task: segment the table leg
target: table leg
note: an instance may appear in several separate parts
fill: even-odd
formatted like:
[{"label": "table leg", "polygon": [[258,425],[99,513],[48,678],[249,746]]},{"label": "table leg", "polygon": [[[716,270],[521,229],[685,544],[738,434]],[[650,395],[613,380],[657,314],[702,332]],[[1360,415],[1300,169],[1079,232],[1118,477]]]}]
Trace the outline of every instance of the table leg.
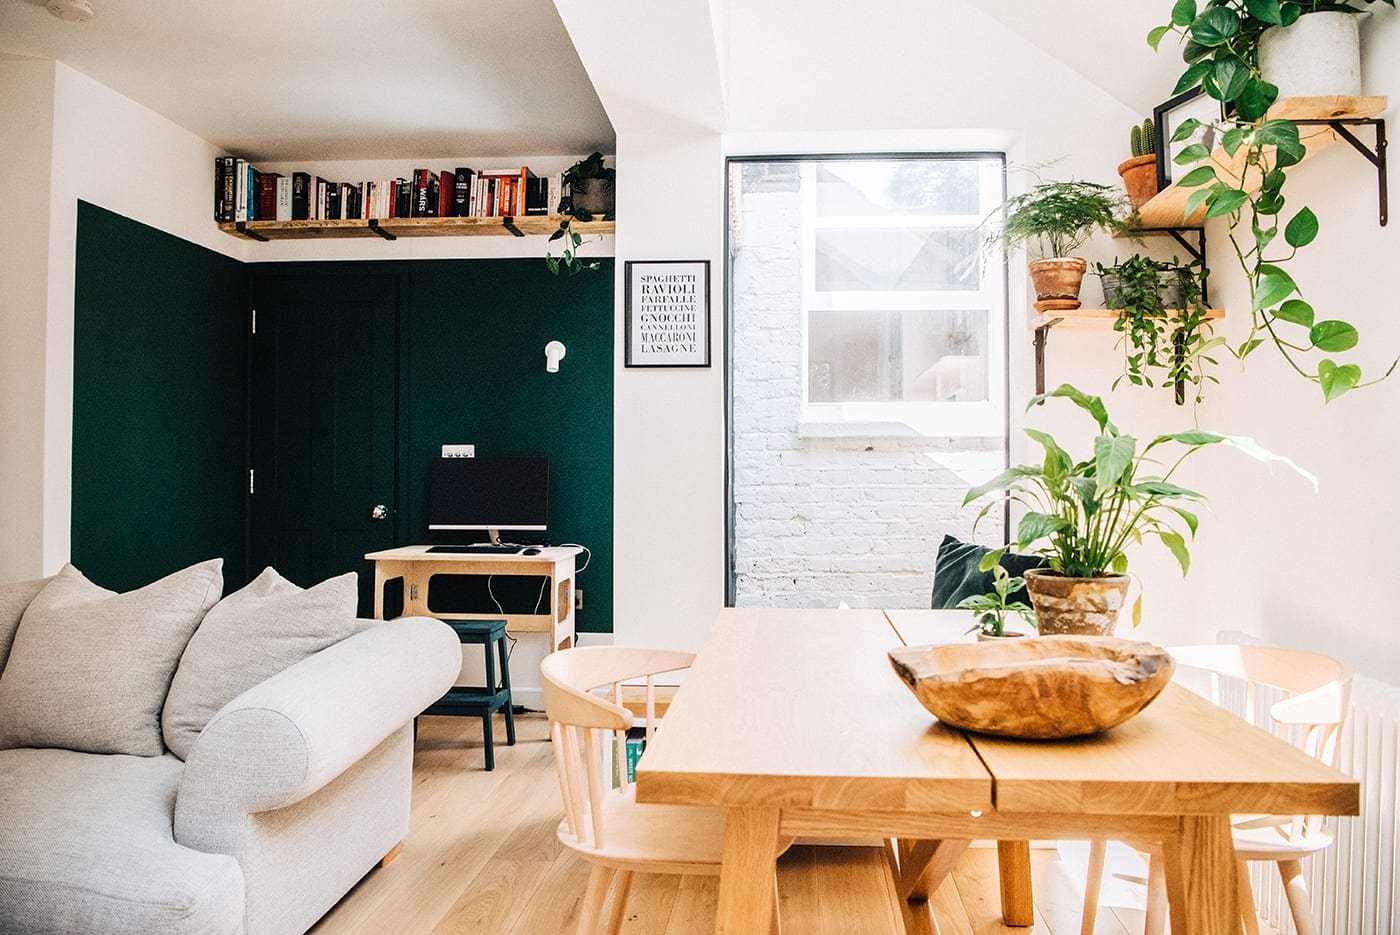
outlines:
[{"label": "table leg", "polygon": [[1001,905],[1004,924],[1010,926],[1031,926],[1035,924],[1031,872],[1030,845],[1028,841],[998,841],[998,849]]},{"label": "table leg", "polygon": [[1182,816],[1177,837],[1163,842],[1163,858],[1170,911],[1172,935],[1225,935],[1239,932],[1240,920],[1236,857],[1229,816]]},{"label": "table leg", "polygon": [[726,815],[716,928],[717,935],[752,935],[770,930],[776,896],[774,885],[779,829],[779,810],[771,808],[730,808]]},{"label": "table leg", "polygon": [[384,588],[387,577],[382,561],[376,561],[374,572],[374,587],[373,604],[374,618],[384,620]]},{"label": "table leg", "polygon": [[929,899],[949,873],[959,857],[964,853],[970,842],[949,840],[935,841],[901,839],[898,843],[898,870],[896,882],[899,895],[906,900],[923,902]]}]

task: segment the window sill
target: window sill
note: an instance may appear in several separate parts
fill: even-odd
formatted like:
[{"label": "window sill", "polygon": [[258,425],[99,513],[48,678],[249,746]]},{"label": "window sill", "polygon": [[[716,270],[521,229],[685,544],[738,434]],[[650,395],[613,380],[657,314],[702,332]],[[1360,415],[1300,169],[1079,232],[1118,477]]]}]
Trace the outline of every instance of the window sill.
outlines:
[{"label": "window sill", "polygon": [[807,439],[840,438],[903,438],[916,439],[939,438],[1001,438],[1003,433],[999,427],[981,431],[968,429],[961,426],[949,426],[944,430],[935,432],[922,430],[904,421],[874,420],[848,420],[828,421],[803,419],[798,422],[797,437]]}]

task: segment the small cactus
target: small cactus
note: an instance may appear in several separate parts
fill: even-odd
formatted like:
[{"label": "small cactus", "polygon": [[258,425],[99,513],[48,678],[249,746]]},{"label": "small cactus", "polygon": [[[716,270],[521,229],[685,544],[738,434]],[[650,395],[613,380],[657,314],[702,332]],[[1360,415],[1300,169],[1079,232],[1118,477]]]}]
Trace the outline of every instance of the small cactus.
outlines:
[{"label": "small cactus", "polygon": [[1155,153],[1155,144],[1154,121],[1147,117],[1141,125],[1134,125],[1130,132],[1130,143],[1132,156],[1136,158]]}]

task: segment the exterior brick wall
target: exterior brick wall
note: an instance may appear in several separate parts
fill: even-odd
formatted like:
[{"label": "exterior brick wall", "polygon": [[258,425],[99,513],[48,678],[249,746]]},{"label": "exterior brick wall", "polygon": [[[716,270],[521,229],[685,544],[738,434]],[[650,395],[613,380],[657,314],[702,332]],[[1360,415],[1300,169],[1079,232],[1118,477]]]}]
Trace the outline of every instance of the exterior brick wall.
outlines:
[{"label": "exterior brick wall", "polygon": [[[800,207],[797,166],[770,163],[744,165],[741,195],[735,201],[732,323],[736,602],[741,606],[886,608],[928,606],[937,546],[945,533],[969,539],[976,509],[960,509],[967,486],[998,471],[1004,463],[1000,439],[874,438],[800,437],[802,353]],[[980,541],[1001,542],[1000,517],[991,515],[979,528]]]}]

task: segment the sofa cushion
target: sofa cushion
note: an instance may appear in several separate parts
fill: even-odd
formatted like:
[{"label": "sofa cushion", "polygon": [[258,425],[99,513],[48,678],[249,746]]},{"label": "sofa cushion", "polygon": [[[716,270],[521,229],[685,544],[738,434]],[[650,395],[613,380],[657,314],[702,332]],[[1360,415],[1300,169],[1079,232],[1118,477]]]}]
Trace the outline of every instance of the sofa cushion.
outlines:
[{"label": "sofa cushion", "polygon": [[[991,571],[983,572],[979,567],[981,560],[993,549],[959,540],[951,535],[945,535],[937,553],[931,603],[933,609],[956,608],[959,602],[968,597],[993,592],[994,577]],[[1023,576],[1025,571],[1045,566],[1045,560],[1039,556],[1007,552],[998,563],[1013,577]],[[1023,586],[1007,596],[1008,602],[1030,600]]]},{"label": "sofa cushion", "polygon": [[357,575],[353,572],[323,582],[305,590],[288,581],[269,567],[247,586],[221,600],[207,614],[189,642],[181,658],[164,705],[162,729],[166,747],[185,760],[198,735],[217,712],[235,697],[305,658],[373,624],[355,618],[358,598]]},{"label": "sofa cushion", "polygon": [[0,585],[0,673],[4,670],[11,646],[22,615],[33,599],[50,579],[37,579]]},{"label": "sofa cushion", "polygon": [[117,595],[90,582],[69,564],[35,596],[21,619],[5,670],[0,675],[0,747],[53,747],[90,752],[157,756],[164,752],[159,717],[176,665],[193,631],[222,591],[221,558],[186,568],[139,590]]},{"label": "sofa cushion", "polygon": [[244,922],[244,879],[234,857],[202,853],[174,843],[172,828],[173,805],[183,766],[175,757],[102,756],[55,749],[11,749],[0,752],[0,866],[0,931],[17,935],[45,932],[160,933],[240,933]]}]

